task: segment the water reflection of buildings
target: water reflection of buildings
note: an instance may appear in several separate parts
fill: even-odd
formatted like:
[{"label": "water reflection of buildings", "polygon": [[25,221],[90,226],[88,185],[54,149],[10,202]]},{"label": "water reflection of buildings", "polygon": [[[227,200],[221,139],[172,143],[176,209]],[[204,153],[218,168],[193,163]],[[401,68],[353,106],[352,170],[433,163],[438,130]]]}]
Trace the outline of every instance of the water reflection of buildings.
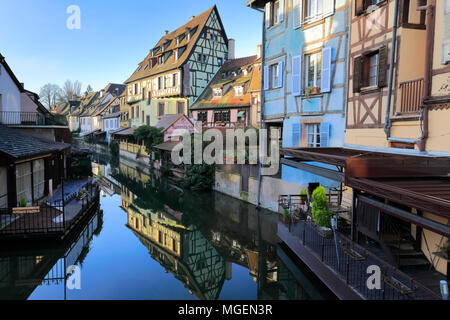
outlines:
[{"label": "water reflection of buildings", "polygon": [[[122,184],[121,188],[122,208],[127,214],[127,225],[148,250],[152,258],[160,263],[166,272],[170,272],[193,294],[200,299],[218,299],[225,281],[233,279],[232,265],[236,264],[247,268],[257,287],[258,299],[319,299],[323,297],[314,285],[297,269],[295,276],[278,255],[279,250],[277,234],[277,218],[271,214],[218,193],[213,193],[196,198],[191,195],[168,190],[166,185],[135,168],[121,164],[117,178]],[[290,264],[289,257],[284,259]]]},{"label": "water reflection of buildings", "polygon": [[0,299],[15,300],[24,300],[28,298],[37,287],[42,285],[59,284],[63,285],[64,297],[66,299],[66,282],[68,278],[65,271],[68,266],[82,264],[89,251],[89,246],[94,236],[100,233],[102,226],[102,213],[97,212],[84,223],[80,229],[73,233],[72,237],[67,239],[61,244],[55,247],[47,243],[36,244],[35,248],[25,251],[21,250],[19,245],[15,248],[9,248],[7,252],[0,252]]}]

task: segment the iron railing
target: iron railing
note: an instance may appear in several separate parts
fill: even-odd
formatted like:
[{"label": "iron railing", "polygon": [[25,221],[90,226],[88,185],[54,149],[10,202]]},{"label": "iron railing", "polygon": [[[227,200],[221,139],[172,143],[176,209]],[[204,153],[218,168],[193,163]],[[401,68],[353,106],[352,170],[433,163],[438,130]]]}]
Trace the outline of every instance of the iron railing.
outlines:
[{"label": "iron railing", "polygon": [[202,122],[202,126],[208,128],[244,128],[248,126],[249,125],[245,122]]},{"label": "iron railing", "polygon": [[8,208],[0,209],[0,237],[16,237],[39,236],[52,236],[56,234],[64,233],[71,228],[73,224],[77,222],[99,198],[99,189],[91,183],[87,183],[84,187],[87,192],[87,196],[77,202],[76,198],[76,192],[65,197],[64,202],[62,199],[50,202],[47,201],[33,207],[29,207],[27,212],[18,211],[17,208]]},{"label": "iron railing", "polygon": [[0,111],[0,123],[7,125],[45,125],[45,117],[41,114],[37,112],[29,112],[9,111]]},{"label": "iron railing", "polygon": [[[280,221],[279,223],[287,227],[291,235],[296,237],[301,244],[311,250],[316,257],[326,265],[332,269],[336,275],[350,287],[366,299],[371,300],[411,300],[419,299],[430,300],[441,299],[439,295],[419,282],[385,261],[339,232],[336,232],[336,242],[333,236],[327,237],[320,233],[314,223],[310,221],[300,221],[296,223],[290,223],[286,224]],[[370,275],[367,270],[371,270],[377,266],[381,272],[381,277],[380,288],[369,288],[367,282]]]},{"label": "iron railing", "polygon": [[414,113],[420,111],[420,106],[423,95],[423,78],[416,79],[402,82],[401,82],[399,87],[400,89],[401,99],[400,104],[400,108],[397,112],[404,113]]}]

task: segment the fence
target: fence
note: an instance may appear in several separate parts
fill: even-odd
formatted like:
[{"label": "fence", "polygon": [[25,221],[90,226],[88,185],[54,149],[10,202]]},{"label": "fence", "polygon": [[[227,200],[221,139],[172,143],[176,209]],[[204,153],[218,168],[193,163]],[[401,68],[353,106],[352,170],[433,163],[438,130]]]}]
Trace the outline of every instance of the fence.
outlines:
[{"label": "fence", "polygon": [[99,199],[99,189],[91,183],[83,185],[87,192],[87,195],[78,201],[74,199],[77,193],[72,193],[63,200],[59,200],[43,203],[36,207],[20,208],[12,208],[0,209],[0,237],[6,237],[47,236],[53,236],[56,234],[63,234],[72,227],[72,225],[81,219],[94,202]]},{"label": "fence", "polygon": [[7,124],[12,125],[10,124],[31,125],[45,125],[45,117],[39,113],[35,112],[4,111],[0,111],[0,124]]},{"label": "fence", "polygon": [[[336,232],[336,240],[332,237],[329,238],[319,233],[312,221],[301,221],[294,224],[290,223],[288,226],[289,232],[297,238],[303,246],[308,248],[325,264],[331,268],[337,275],[342,280],[365,298],[371,300],[403,300],[420,299],[431,300],[440,299],[439,295],[388,263],[384,261],[371,252],[351,240],[339,232]],[[381,289],[370,289],[367,284],[368,276],[367,269],[372,266],[378,266],[381,271]]]}]

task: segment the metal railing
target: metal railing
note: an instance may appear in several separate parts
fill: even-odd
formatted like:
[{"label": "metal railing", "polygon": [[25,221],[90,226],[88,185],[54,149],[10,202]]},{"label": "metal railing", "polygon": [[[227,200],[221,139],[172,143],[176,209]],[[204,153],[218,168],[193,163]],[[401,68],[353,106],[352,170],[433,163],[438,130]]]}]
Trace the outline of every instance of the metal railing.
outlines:
[{"label": "metal railing", "polygon": [[248,126],[246,122],[202,122],[202,126],[208,128],[243,128]]},{"label": "metal railing", "polygon": [[6,208],[0,209],[0,237],[14,237],[39,236],[59,234],[66,232],[72,225],[78,221],[91,206],[95,202],[99,199],[99,189],[91,183],[87,183],[84,187],[88,194],[80,200],[76,200],[76,192],[65,197],[64,202],[62,199],[50,202],[47,201],[33,207],[21,208]]},{"label": "metal railing", "polygon": [[[280,221],[279,224],[286,225],[290,233],[297,238],[303,246],[309,248],[320,261],[332,269],[338,277],[362,296],[366,299],[373,300],[401,300],[422,299],[429,300],[442,299],[439,295],[416,280],[407,275],[392,265],[385,261],[339,232],[336,232],[336,240],[332,237],[327,237],[320,233],[315,225],[312,221],[300,221],[296,223],[290,223],[286,224]],[[381,273],[381,284],[380,288],[370,288],[367,284],[369,275],[367,271],[369,267],[379,266]]]},{"label": "metal railing", "polygon": [[41,114],[37,112],[30,112],[10,111],[0,111],[0,123],[7,125],[45,125],[45,117]]},{"label": "metal railing", "polygon": [[424,79],[422,78],[401,82],[399,86],[401,98],[399,113],[414,113],[420,111],[420,106],[423,94],[423,83]]}]

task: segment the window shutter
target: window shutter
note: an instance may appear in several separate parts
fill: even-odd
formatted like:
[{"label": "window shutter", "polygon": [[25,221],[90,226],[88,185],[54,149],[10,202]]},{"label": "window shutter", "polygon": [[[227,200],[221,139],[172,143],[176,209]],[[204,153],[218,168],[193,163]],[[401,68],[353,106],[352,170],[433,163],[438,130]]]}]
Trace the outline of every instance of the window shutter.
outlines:
[{"label": "window shutter", "polygon": [[446,2],[444,8],[443,24],[442,37],[442,58],[441,60],[442,64],[448,64],[450,61],[450,0],[446,0]]},{"label": "window shutter", "polygon": [[293,56],[292,59],[292,94],[293,96],[297,96],[301,95],[302,91],[302,56],[300,55],[298,56]]},{"label": "window shutter", "polygon": [[269,88],[269,66],[264,66],[264,90],[268,90]]},{"label": "window shutter", "polygon": [[323,4],[323,9],[324,17],[326,17],[334,14],[335,10],[335,0],[325,0]]},{"label": "window shutter", "polygon": [[322,50],[322,64],[321,85],[321,92],[330,92],[331,90],[331,68],[332,52],[332,48],[330,47],[324,47]]},{"label": "window shutter", "polygon": [[271,26],[271,2],[267,2],[265,6],[265,20],[266,28],[272,27]]},{"label": "window shutter", "polygon": [[280,22],[284,21],[285,9],[285,1],[287,0],[280,0],[280,4],[279,17],[278,21]]},{"label": "window shutter", "polygon": [[283,87],[284,73],[284,61],[280,61],[278,64],[278,88],[282,88]]},{"label": "window shutter", "polygon": [[301,124],[299,123],[294,123],[292,126],[292,147],[299,147],[301,143],[300,139],[301,135]]},{"label": "window shutter", "polygon": [[379,49],[378,75],[378,87],[383,87],[387,86],[387,79],[388,59],[388,53],[387,46],[384,46]]},{"label": "window shutter", "polygon": [[362,67],[363,57],[361,56],[354,58],[353,78],[353,93],[360,92],[361,88],[362,72]]},{"label": "window shutter", "polygon": [[361,15],[364,11],[364,1],[366,0],[356,0],[355,3],[355,15],[357,16]]},{"label": "window shutter", "polygon": [[327,147],[329,146],[330,134],[330,127],[331,127],[330,123],[322,122],[320,125],[320,147]]},{"label": "window shutter", "polygon": [[293,0],[293,28],[296,29],[300,27],[301,27],[302,21],[302,0]]}]

